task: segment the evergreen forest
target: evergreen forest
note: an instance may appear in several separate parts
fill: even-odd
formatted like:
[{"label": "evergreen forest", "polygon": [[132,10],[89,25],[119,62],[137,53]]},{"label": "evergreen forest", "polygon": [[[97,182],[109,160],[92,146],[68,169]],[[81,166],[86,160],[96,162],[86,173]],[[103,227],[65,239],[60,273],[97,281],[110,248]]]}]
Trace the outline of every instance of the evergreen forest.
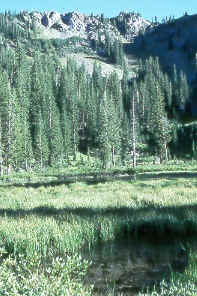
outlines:
[{"label": "evergreen forest", "polygon": [[[0,170],[2,175],[22,169],[43,168],[50,166],[68,166],[71,160],[75,160],[78,152],[94,157],[100,164],[102,168],[108,168],[117,165],[130,165],[136,167],[140,156],[156,156],[160,163],[166,160],[174,158],[188,158],[197,159],[197,124],[190,121],[190,99],[195,96],[195,85],[191,87],[183,71],[178,71],[175,66],[169,71],[164,71],[158,57],[151,57],[140,59],[135,79],[128,76],[128,67],[123,49],[119,41],[110,43],[110,39],[106,32],[105,42],[98,41],[93,46],[103,48],[105,56],[109,58],[110,62],[120,65],[123,71],[123,76],[121,80],[115,71],[109,75],[103,77],[99,63],[95,62],[93,71],[91,74],[86,71],[84,65],[78,66],[71,57],[63,67],[59,61],[58,55],[61,45],[65,46],[66,42],[56,40],[46,40],[35,38],[36,32],[33,24],[28,24],[25,31],[10,21],[16,16],[8,12],[0,15],[1,46],[0,50]],[[18,18],[22,17],[19,13]]]},{"label": "evergreen forest", "polygon": [[155,19],[152,23],[142,18],[139,14],[122,12],[116,17],[109,19],[101,16],[86,16],[80,13],[28,12],[13,13],[7,11],[0,14],[0,230],[0,296],[129,296],[192,296],[197,295],[197,131],[197,15],[190,16],[186,14],[179,19],[167,18],[160,23]]}]

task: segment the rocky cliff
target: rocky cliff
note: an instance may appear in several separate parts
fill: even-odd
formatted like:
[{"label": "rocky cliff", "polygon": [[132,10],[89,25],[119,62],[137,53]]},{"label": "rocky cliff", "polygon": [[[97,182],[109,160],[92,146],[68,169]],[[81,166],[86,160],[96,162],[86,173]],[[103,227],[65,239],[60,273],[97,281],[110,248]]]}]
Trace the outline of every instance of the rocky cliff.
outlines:
[{"label": "rocky cliff", "polygon": [[[142,18],[140,14],[132,12],[121,12],[118,16],[111,18],[106,18],[102,15],[87,15],[76,12],[63,13],[61,14],[55,11],[45,12],[27,12],[23,11],[9,19],[11,29],[13,23],[25,32],[34,30],[35,32],[33,39],[45,40],[50,40],[63,63],[65,58],[72,55],[80,65],[85,64],[88,71],[92,71],[95,60],[99,61],[104,70],[103,73],[108,73],[108,70],[112,71],[115,69],[113,63],[107,57],[106,52],[108,49],[106,42],[107,35],[111,43],[110,47],[114,46],[113,42],[116,40],[123,45],[124,53],[131,71],[137,69],[138,62],[141,57],[143,59],[152,56],[158,56],[166,71],[172,71],[174,63],[177,69],[184,72],[191,83],[196,80],[196,76],[197,28],[197,15],[185,15],[178,19],[166,18],[163,23],[151,22]],[[14,48],[16,39],[8,40],[10,35],[0,34],[0,44],[3,42],[8,42],[9,46]],[[6,23],[8,18],[6,15]],[[6,40],[3,38],[7,36]]]},{"label": "rocky cliff", "polygon": [[93,16],[95,15],[88,16],[77,12],[73,12],[61,14],[55,11],[42,13],[40,12],[31,12],[33,13],[22,12],[22,17],[19,22],[22,20],[26,23],[29,22],[34,22],[35,26],[40,29],[41,33],[44,30],[52,31],[54,35],[61,36],[61,38],[68,38],[74,36],[78,36],[89,40],[98,38],[98,30],[101,35],[106,31],[109,33],[111,38],[118,39],[129,42],[140,32],[144,32],[148,28],[150,28],[151,24],[150,22],[142,18],[139,14],[133,13],[121,13],[116,17],[110,19],[99,16]]}]

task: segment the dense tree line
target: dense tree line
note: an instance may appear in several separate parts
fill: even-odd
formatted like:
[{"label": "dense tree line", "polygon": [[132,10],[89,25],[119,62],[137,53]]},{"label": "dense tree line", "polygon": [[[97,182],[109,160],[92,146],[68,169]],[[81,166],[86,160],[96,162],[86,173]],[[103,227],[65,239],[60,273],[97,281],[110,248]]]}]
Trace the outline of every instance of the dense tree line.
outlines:
[{"label": "dense tree line", "polygon": [[[101,160],[102,165],[106,168],[128,160],[136,166],[136,152],[140,150],[142,144],[146,145],[146,152],[159,156],[161,162],[173,155],[188,154],[196,158],[196,134],[197,126],[186,127],[177,123],[174,113],[177,108],[183,109],[189,97],[189,90],[186,78],[183,73],[177,73],[175,67],[172,80],[162,70],[157,59],[151,58],[141,64],[138,77],[132,81],[128,79],[128,72],[125,67],[122,80],[114,73],[107,77],[102,77],[100,67],[96,63],[92,75],[86,74],[84,67],[78,68],[73,60],[68,60],[66,67],[62,67],[55,56],[44,55],[39,53],[35,54],[32,61],[27,58],[22,48],[19,45],[15,53],[10,54],[2,49],[0,53],[1,68],[0,73],[0,100],[1,104],[0,113],[0,167],[2,173],[21,168],[27,169],[37,166],[41,168],[48,166],[68,164],[71,159],[75,159],[79,150],[86,153],[91,152]],[[183,143],[187,138],[187,144]]]},{"label": "dense tree line", "polygon": [[120,41],[117,39],[114,40],[110,38],[110,36],[107,31],[102,32],[99,30],[98,29],[97,35],[97,39],[95,39],[91,40],[91,46],[97,53],[98,54],[108,59],[109,62],[115,64],[119,65],[124,66],[125,62],[125,58],[124,54],[123,47]]},{"label": "dense tree line", "polygon": [[19,45],[15,54],[9,54],[2,49],[0,53],[2,63],[0,71],[0,99],[1,103],[0,114],[0,132],[1,150],[0,157],[1,171],[8,172],[13,169],[23,168],[27,169],[33,166],[45,167],[64,163],[76,158],[77,151],[81,148],[84,152],[93,147],[101,152],[98,156],[103,160],[103,166],[107,166],[111,156],[115,163],[115,154],[118,154],[118,147],[120,140],[121,100],[121,86],[118,77],[114,74],[107,78],[102,78],[100,68],[95,64],[94,70],[92,76],[86,74],[82,66],[79,70],[76,65],[72,60],[68,60],[66,67],[61,67],[55,56],[44,55],[37,53],[32,60],[28,60],[23,50]]},{"label": "dense tree line", "polygon": [[30,34],[30,29],[32,29],[32,24],[28,24],[28,27],[30,28],[23,28],[20,26],[14,21],[13,21],[16,15],[10,12],[11,11],[7,11],[4,13],[0,13],[0,33],[4,35],[4,37],[11,40],[15,40],[19,39],[20,40],[29,38]]},{"label": "dense tree line", "polygon": [[27,51],[27,47],[20,43],[20,38],[25,38],[17,27],[13,29],[5,22],[13,16],[7,13],[0,16],[0,26],[2,34],[12,39],[9,34],[14,34],[15,46],[14,50],[4,42],[0,47],[0,170],[1,174],[22,168],[28,170],[33,167],[45,168],[43,167],[69,164],[72,159],[76,159],[78,151],[93,155],[100,160],[101,165],[105,168],[121,164],[129,163],[135,167],[137,163],[137,153],[157,156],[161,162],[172,157],[197,157],[197,124],[184,125],[180,123],[180,115],[186,113],[190,104],[191,92],[185,74],[174,67],[170,73],[163,72],[158,58],[150,58],[140,62],[138,73],[135,79],[129,79],[128,70],[124,61],[124,54],[119,42],[110,40],[106,32],[104,40],[99,42],[110,62],[122,65],[123,75],[121,81],[115,72],[107,77],[102,76],[100,67],[95,63],[92,75],[86,73],[84,66],[78,67],[73,60],[68,59],[65,67],[61,66],[53,48],[51,41],[27,39],[31,56]]}]

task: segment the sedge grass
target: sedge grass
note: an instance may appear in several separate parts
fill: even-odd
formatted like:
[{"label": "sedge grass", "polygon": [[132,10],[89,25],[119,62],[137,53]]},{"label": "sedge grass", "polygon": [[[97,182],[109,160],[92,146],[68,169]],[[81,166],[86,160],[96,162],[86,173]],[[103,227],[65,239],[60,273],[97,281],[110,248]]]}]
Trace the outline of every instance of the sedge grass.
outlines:
[{"label": "sedge grass", "polygon": [[[83,246],[92,246],[99,240],[106,241],[121,238],[123,226],[137,235],[142,230],[149,235],[150,228],[154,230],[153,236],[164,237],[166,228],[172,230],[172,235],[180,235],[196,234],[197,216],[197,182],[195,176],[186,172],[183,167],[184,174],[173,173],[163,174],[157,174],[153,172],[149,174],[139,173],[135,182],[131,180],[99,181],[89,183],[85,181],[75,182],[63,182],[56,184],[56,173],[40,176],[34,175],[28,184],[18,175],[14,176],[8,184],[4,179],[0,182],[0,258],[1,262],[0,280],[0,295],[34,295],[38,296],[45,295],[94,295],[93,287],[87,287],[82,283],[89,263],[80,257],[80,251]],[[190,275],[192,269],[196,282],[195,266],[188,268]]]}]

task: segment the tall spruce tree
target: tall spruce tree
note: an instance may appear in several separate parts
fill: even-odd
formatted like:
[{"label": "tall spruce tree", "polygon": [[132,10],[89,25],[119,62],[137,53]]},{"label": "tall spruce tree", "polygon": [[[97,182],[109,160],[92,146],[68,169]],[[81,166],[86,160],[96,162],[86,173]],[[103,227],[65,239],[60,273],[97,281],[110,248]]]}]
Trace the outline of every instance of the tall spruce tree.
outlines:
[{"label": "tall spruce tree", "polygon": [[139,93],[136,81],[134,79],[132,93],[131,97],[130,110],[130,118],[132,142],[132,161],[133,167],[135,170],[137,163],[137,120],[138,122],[137,113],[137,103],[139,106]]},{"label": "tall spruce tree", "polygon": [[42,103],[42,109],[43,119],[47,137],[49,149],[49,156],[48,161],[49,167],[63,161],[64,156],[63,155],[63,140],[61,131],[60,120],[60,115],[59,110],[57,106],[53,91],[53,80],[56,74],[53,67],[52,61],[48,59],[44,58],[42,67],[45,73],[44,80],[43,92],[42,94],[43,98]]},{"label": "tall spruce tree", "polygon": [[121,88],[122,104],[122,108],[123,112],[121,118],[121,160],[123,164],[124,164],[131,149],[131,138],[130,119],[130,91],[128,75],[128,71],[127,67],[125,67],[123,73],[123,77],[121,83]]},{"label": "tall spruce tree", "polygon": [[15,98],[11,91],[10,83],[7,75],[1,68],[0,70],[0,108],[1,130],[1,139],[2,151],[3,165],[6,169],[6,173],[9,174],[10,173],[13,166],[13,156],[15,137],[16,137],[15,130],[15,110],[14,106]]},{"label": "tall spruce tree", "polygon": [[30,103],[31,121],[32,143],[34,156],[38,165],[41,169],[48,164],[49,160],[49,151],[50,153],[49,146],[47,136],[46,127],[46,123],[44,120],[43,112],[42,108],[43,104],[44,96],[43,92],[44,88],[44,74],[43,74],[41,61],[39,56],[35,56],[34,63],[31,70],[31,99]]},{"label": "tall spruce tree", "polygon": [[152,97],[152,102],[151,115],[149,119],[149,124],[150,130],[152,135],[151,135],[154,145],[154,150],[155,152],[159,157],[161,163],[164,160],[168,160],[168,144],[171,139],[171,125],[167,117],[167,115],[165,109],[165,104],[164,97],[161,91],[160,90],[158,85],[156,85],[155,90],[155,95],[156,96]]},{"label": "tall spruce tree", "polygon": [[108,79],[107,86],[106,84],[107,102],[107,108],[108,120],[109,138],[111,149],[111,161],[113,166],[115,166],[115,162],[116,156],[120,156],[121,138],[121,122],[123,111],[122,100],[120,88],[120,83],[116,74],[114,72]]},{"label": "tall spruce tree", "polygon": [[110,167],[111,160],[110,162],[111,154],[111,148],[109,136],[109,131],[110,133],[109,126],[108,107],[106,92],[106,90],[105,90],[103,95],[100,99],[99,101],[97,115],[98,113],[97,124],[97,139],[99,147],[99,153],[102,164],[102,168],[106,169]]},{"label": "tall spruce tree", "polygon": [[[78,149],[79,143],[79,110],[78,91],[76,87],[75,88],[76,83],[76,79],[75,74],[76,65],[72,61],[68,61],[67,63],[68,85],[66,101],[68,113],[69,118],[71,122],[71,133],[72,151],[73,159],[76,160],[77,156]],[[72,69],[74,70],[72,72],[71,68]]]},{"label": "tall spruce tree", "polygon": [[58,104],[60,112],[60,121],[61,131],[63,139],[63,145],[64,157],[67,162],[69,162],[69,155],[71,154],[72,150],[72,127],[71,116],[69,112],[68,104],[67,100],[69,91],[69,80],[68,78],[66,69],[62,69],[61,72],[59,86],[58,100]]},{"label": "tall spruce tree", "polygon": [[16,112],[17,116],[16,120],[17,128],[17,132],[16,145],[18,153],[17,154],[17,166],[25,168],[27,170],[34,161],[32,145],[32,141],[30,127],[30,97],[29,99],[30,93],[30,73],[27,60],[26,59],[24,53],[20,47],[19,47],[17,51],[16,59],[17,65],[15,76],[14,85],[16,100]]}]

